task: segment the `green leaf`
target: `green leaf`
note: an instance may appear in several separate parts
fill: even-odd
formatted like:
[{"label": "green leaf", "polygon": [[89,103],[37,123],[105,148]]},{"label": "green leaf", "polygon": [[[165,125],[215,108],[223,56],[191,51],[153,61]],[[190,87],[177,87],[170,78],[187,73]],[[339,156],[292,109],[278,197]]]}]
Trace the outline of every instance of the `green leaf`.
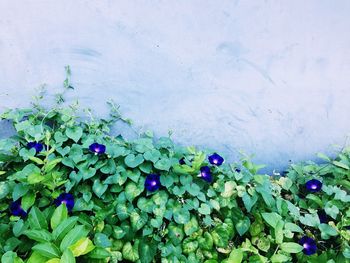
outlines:
[{"label": "green leaf", "polygon": [[300,217],[299,220],[302,224],[313,227],[317,227],[320,223],[320,222],[319,218],[317,214],[305,214],[305,215]]},{"label": "green leaf", "polygon": [[125,157],[124,161],[127,166],[131,168],[134,168],[138,166],[143,163],[144,159],[142,154],[139,154],[135,156],[134,154],[130,154]]},{"label": "green leaf", "polygon": [[10,188],[8,182],[0,182],[0,200],[7,196],[10,192]]},{"label": "green leaf", "polygon": [[287,256],[282,254],[276,254],[272,256],[271,259],[272,263],[280,263],[288,261],[290,261],[290,257]]},{"label": "green leaf", "polygon": [[26,211],[30,209],[29,208],[35,203],[36,196],[34,192],[33,191],[29,191],[26,195],[23,196],[21,200],[21,204],[22,208]]},{"label": "green leaf", "polygon": [[204,215],[209,215],[211,213],[211,209],[210,206],[204,203],[202,203],[198,209],[198,212]]},{"label": "green leaf", "polygon": [[94,193],[95,193],[100,199],[103,194],[104,194],[108,187],[108,185],[104,184],[101,183],[99,179],[96,179],[93,184],[93,187],[92,188]]},{"label": "green leaf", "polygon": [[279,221],[283,218],[280,215],[274,212],[270,213],[261,213],[261,214],[263,218],[268,224],[274,228],[276,228],[278,221]]},{"label": "green leaf", "polygon": [[130,216],[131,227],[136,231],[139,230],[147,223],[148,217],[146,213],[142,213],[141,215],[135,211],[133,211]]},{"label": "green leaf", "polygon": [[16,184],[13,191],[12,196],[13,200],[15,201],[19,199],[19,198],[23,196],[29,191],[29,187],[25,184],[19,183],[21,184]]},{"label": "green leaf", "polygon": [[14,223],[13,228],[13,233],[15,237],[17,237],[21,235],[26,229],[26,225],[25,227],[24,222],[22,219],[19,219],[18,221]]},{"label": "green leaf", "polygon": [[41,243],[32,247],[32,250],[37,252],[43,256],[45,257],[52,258],[59,258],[60,256],[60,252],[59,250],[54,244],[50,243]]},{"label": "green leaf", "polygon": [[82,136],[83,135],[83,131],[81,127],[77,126],[73,126],[75,127],[70,127],[66,129],[65,133],[67,137],[71,139],[75,142],[77,143]]},{"label": "green leaf", "polygon": [[44,243],[46,242],[50,242],[52,240],[52,236],[51,233],[44,229],[40,230],[25,230],[23,234],[27,236],[29,238],[36,241]]},{"label": "green leaf", "polygon": [[180,224],[184,224],[190,220],[190,214],[188,210],[182,208],[176,211],[174,211],[173,216],[176,223]]},{"label": "green leaf", "polygon": [[340,213],[339,209],[335,204],[334,206],[330,200],[329,202],[327,202],[324,209],[326,213],[334,219],[336,219],[338,214]]},{"label": "green leaf", "polygon": [[185,223],[184,228],[185,234],[188,236],[192,235],[194,232],[198,231],[199,227],[198,221],[197,221],[196,217],[192,216],[190,220],[189,221]]},{"label": "green leaf", "polygon": [[284,228],[285,226],[285,229],[290,231],[292,232],[303,233],[304,231],[297,225],[293,223],[287,222],[286,221]]},{"label": "green leaf", "polygon": [[322,239],[329,239],[330,236],[337,236],[338,234],[337,229],[333,227],[330,225],[323,223],[318,226],[321,232],[321,235]]},{"label": "green leaf", "polygon": [[277,244],[281,244],[283,241],[284,236],[283,233],[284,222],[283,220],[279,220],[277,223],[275,230],[274,228],[275,239]]},{"label": "green leaf", "polygon": [[29,258],[27,262],[28,263],[45,263],[47,262],[48,258],[43,256],[39,253],[35,251],[34,251]]},{"label": "green leaf", "polygon": [[240,220],[236,223],[235,227],[240,236],[243,236],[249,229],[250,225],[250,221],[248,217],[244,217],[244,218]]},{"label": "green leaf", "polygon": [[157,251],[157,247],[155,243],[154,242],[150,242],[146,240],[141,240],[138,247],[138,252],[140,259],[141,263],[151,263],[153,260],[155,256]]},{"label": "green leaf", "polygon": [[145,189],[142,189],[137,185],[133,182],[129,182],[125,187],[125,197],[126,197],[128,201],[132,202],[133,201],[135,197],[139,196],[143,191]]},{"label": "green leaf", "polygon": [[75,263],[76,261],[74,256],[71,250],[70,249],[66,249],[63,253],[63,254],[60,260],[60,263]]},{"label": "green leaf", "polygon": [[279,181],[278,181],[282,188],[288,191],[292,186],[293,185],[293,181],[287,177],[280,177]]},{"label": "green leaf", "polygon": [[336,161],[331,162],[336,166],[347,170],[350,170],[350,167],[346,164],[345,164],[342,162]]},{"label": "green leaf", "polygon": [[[111,255],[106,249],[98,247],[94,247],[96,248],[88,254],[88,257],[92,259],[105,259],[111,256]],[[94,260],[93,262],[95,262]],[[98,262],[100,262],[99,260]]]},{"label": "green leaf", "polygon": [[292,242],[285,242],[280,245],[281,250],[288,253],[298,253],[302,251],[303,250],[303,246],[300,245],[296,243]]},{"label": "green leaf", "polygon": [[210,251],[213,247],[214,242],[212,237],[210,233],[208,232],[204,232],[203,237],[199,237],[198,240],[199,247],[204,250],[206,250]]},{"label": "green leaf", "polygon": [[229,262],[232,263],[241,263],[243,259],[243,254],[242,249],[235,249],[231,251],[229,258]]},{"label": "green leaf", "polygon": [[55,210],[52,216],[50,221],[51,225],[51,227],[53,230],[56,229],[57,226],[68,217],[68,212],[67,208],[65,204],[60,204]]},{"label": "green leaf", "polygon": [[196,196],[194,197],[198,196],[199,192],[200,194],[200,188],[197,184],[193,183],[190,183],[184,186],[187,192],[193,196]]},{"label": "green leaf", "polygon": [[174,177],[171,175],[163,175],[159,177],[161,178],[160,179],[161,185],[162,185],[167,188],[171,187],[174,183]]},{"label": "green leaf", "polygon": [[172,244],[176,245],[176,246],[180,244],[184,237],[184,232],[181,226],[178,226],[172,222],[172,224],[171,222],[167,228],[168,230],[168,234],[167,234],[169,239],[172,243]]},{"label": "green leaf", "polygon": [[163,158],[159,160],[154,164],[155,169],[162,170],[169,171],[169,170],[171,166],[171,161],[169,159]]},{"label": "green leaf", "polygon": [[244,192],[242,198],[244,204],[248,212],[250,212],[253,206],[254,206],[258,199],[257,195],[255,194],[252,196],[251,196],[246,192]]},{"label": "green leaf", "polygon": [[135,241],[135,243],[133,247],[130,242],[125,243],[122,250],[123,259],[124,259],[128,260],[132,262],[136,262],[139,258],[138,247],[138,241]]},{"label": "green leaf", "polygon": [[48,227],[46,219],[43,213],[36,207],[32,207],[32,209],[30,210],[28,218],[31,229],[48,229]]},{"label": "green leaf", "polygon": [[156,163],[159,159],[161,157],[161,153],[158,150],[154,149],[153,150],[147,151],[143,154],[145,160],[150,161],[154,163]]},{"label": "green leaf", "polygon": [[84,255],[92,251],[95,247],[91,240],[87,237],[85,237],[80,239],[72,245],[70,247],[69,245],[69,250],[73,252],[74,257],[78,257],[82,255]]},{"label": "green leaf", "polygon": [[6,253],[2,255],[1,259],[1,263],[23,263],[23,260],[22,259],[18,257],[16,253],[12,251],[7,251]]},{"label": "green leaf", "polygon": [[63,221],[54,229],[52,233],[54,240],[62,240],[65,235],[74,227],[78,220],[78,217],[69,217]]},{"label": "green leaf", "polygon": [[67,248],[78,241],[80,239],[84,237],[86,237],[89,232],[90,231],[86,230],[84,226],[80,225],[76,226],[66,234],[66,235],[63,239],[60,245],[60,249],[62,252]]},{"label": "green leaf", "polygon": [[224,190],[221,194],[222,197],[226,198],[230,198],[234,193],[237,186],[237,184],[233,181],[227,181],[229,182],[225,182],[224,186]]},{"label": "green leaf", "polygon": [[99,247],[106,248],[111,247],[112,243],[111,242],[105,234],[101,233],[96,233],[94,238],[94,242],[97,247]]}]

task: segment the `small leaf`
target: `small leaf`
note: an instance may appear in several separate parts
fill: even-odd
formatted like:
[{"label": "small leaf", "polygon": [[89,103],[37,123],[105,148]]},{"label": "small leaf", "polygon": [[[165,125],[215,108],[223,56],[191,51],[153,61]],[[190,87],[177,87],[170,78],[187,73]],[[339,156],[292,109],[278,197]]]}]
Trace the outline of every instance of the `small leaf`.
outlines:
[{"label": "small leaf", "polygon": [[127,166],[131,168],[134,168],[143,163],[144,159],[142,154],[139,154],[135,156],[134,154],[130,154],[125,157],[124,161]]},{"label": "small leaf", "polygon": [[241,263],[243,259],[243,254],[242,249],[235,249],[231,251],[229,258],[229,262],[232,263]]},{"label": "small leaf", "polygon": [[261,214],[263,218],[268,224],[274,228],[276,228],[277,223],[283,218],[278,214],[274,212],[270,213],[261,213]]},{"label": "small leaf", "polygon": [[281,250],[288,253],[298,253],[302,251],[303,250],[303,246],[300,245],[296,243],[292,242],[285,242],[280,245]]},{"label": "small leaf", "polygon": [[76,142],[78,142],[81,137],[83,134],[83,132],[82,128],[78,126],[73,126],[75,127],[71,127],[67,128],[65,132],[66,136]]},{"label": "small leaf", "polygon": [[27,194],[22,197],[21,203],[22,207],[25,211],[29,210],[29,209],[35,202],[36,196],[34,192],[33,191],[29,191]]},{"label": "small leaf", "polygon": [[94,238],[94,242],[96,246],[104,248],[111,247],[111,242],[105,234],[101,233],[96,233]]},{"label": "small leaf", "polygon": [[250,225],[250,221],[248,217],[244,217],[243,219],[239,220],[235,226],[236,229],[240,236],[243,236],[249,229]]},{"label": "small leaf", "polygon": [[188,210],[182,208],[177,211],[174,211],[174,212],[173,216],[176,223],[180,224],[184,224],[190,220],[190,214]]},{"label": "small leaf", "polygon": [[204,215],[209,215],[211,213],[211,209],[209,205],[202,203],[198,209],[198,212]]},{"label": "small leaf", "polygon": [[108,185],[104,184],[101,183],[99,179],[96,179],[93,184],[93,187],[92,188],[94,193],[95,193],[100,199],[103,194],[104,194],[108,187]]},{"label": "small leaf", "polygon": [[141,240],[138,247],[138,252],[140,259],[141,263],[151,263],[153,260],[156,254],[157,250],[157,246],[154,242],[150,242],[145,240]]}]

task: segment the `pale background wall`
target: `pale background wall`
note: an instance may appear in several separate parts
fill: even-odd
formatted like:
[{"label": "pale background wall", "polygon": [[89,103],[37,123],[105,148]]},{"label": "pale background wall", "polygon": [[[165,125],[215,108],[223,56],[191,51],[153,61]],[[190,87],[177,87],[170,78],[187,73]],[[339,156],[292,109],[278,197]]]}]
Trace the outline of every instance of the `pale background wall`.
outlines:
[{"label": "pale background wall", "polygon": [[[256,154],[257,161],[269,164],[270,169],[283,167],[291,160],[313,159],[317,151],[329,152],[333,143],[343,144],[350,129],[349,113],[350,109],[350,1],[301,0],[189,1],[133,1],[76,1],[66,0],[56,1],[0,0],[0,110],[10,107],[26,106],[40,84],[47,83],[50,95],[60,90],[64,74],[64,64],[72,67],[75,91],[70,94],[71,98],[80,98],[81,104],[91,106],[102,117],[106,112],[105,101],[112,98],[120,104],[124,115],[134,120],[137,128],[154,130],[157,136],[166,135],[169,129],[174,130],[174,140],[180,143],[210,147],[224,153],[231,160],[237,157],[238,150]],[[0,132],[4,137],[9,131],[3,127]]]}]

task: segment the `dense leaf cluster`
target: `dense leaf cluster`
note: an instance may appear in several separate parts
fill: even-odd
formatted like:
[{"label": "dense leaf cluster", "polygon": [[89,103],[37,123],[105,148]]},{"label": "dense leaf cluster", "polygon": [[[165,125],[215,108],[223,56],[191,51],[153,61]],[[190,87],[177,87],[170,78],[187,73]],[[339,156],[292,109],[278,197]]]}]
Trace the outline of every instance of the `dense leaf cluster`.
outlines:
[{"label": "dense leaf cluster", "polygon": [[[78,119],[75,106],[57,107],[48,111],[35,105],[32,109],[10,110],[2,114],[1,118],[12,122],[16,131],[16,136],[0,140],[0,256],[3,262],[53,263],[58,262],[188,262],[225,263],[256,262],[348,262],[350,257],[350,209],[349,205],[350,199],[350,150],[345,148],[334,160],[322,155],[327,163],[321,165],[310,162],[291,166],[284,176],[258,174],[261,166],[253,164],[248,157],[243,157],[241,161],[233,164],[211,165],[208,159],[209,152],[199,151],[193,147],[180,147],[167,137],[155,140],[149,131],[133,141],[128,141],[119,136],[109,136],[109,127],[114,122],[110,119]],[[317,252],[306,256],[304,247],[299,244],[300,238],[307,236],[317,243]],[[150,174],[159,175],[161,186],[152,192],[145,190],[145,179]],[[304,184],[311,179],[322,181],[322,190],[310,193]],[[62,193],[70,193],[74,198],[74,208],[69,211],[64,201],[56,202]],[[212,180],[204,180],[198,175],[204,165],[209,167]],[[95,143],[106,146],[103,154],[94,153],[89,147]],[[24,213],[14,214],[10,205],[17,201]],[[43,147],[39,152],[36,147],[28,147],[29,142],[41,143]]]}]

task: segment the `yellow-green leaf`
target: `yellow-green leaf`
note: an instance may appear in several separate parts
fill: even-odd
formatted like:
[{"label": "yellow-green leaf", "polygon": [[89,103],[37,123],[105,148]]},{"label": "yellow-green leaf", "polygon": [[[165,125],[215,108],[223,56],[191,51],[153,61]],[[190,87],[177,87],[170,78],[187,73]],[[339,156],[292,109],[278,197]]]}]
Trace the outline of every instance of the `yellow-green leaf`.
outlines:
[{"label": "yellow-green leaf", "polygon": [[88,253],[94,249],[95,247],[92,242],[89,238],[85,237],[86,238],[82,238],[79,240],[74,244],[70,246],[69,247],[75,257],[76,257],[87,254]]}]

